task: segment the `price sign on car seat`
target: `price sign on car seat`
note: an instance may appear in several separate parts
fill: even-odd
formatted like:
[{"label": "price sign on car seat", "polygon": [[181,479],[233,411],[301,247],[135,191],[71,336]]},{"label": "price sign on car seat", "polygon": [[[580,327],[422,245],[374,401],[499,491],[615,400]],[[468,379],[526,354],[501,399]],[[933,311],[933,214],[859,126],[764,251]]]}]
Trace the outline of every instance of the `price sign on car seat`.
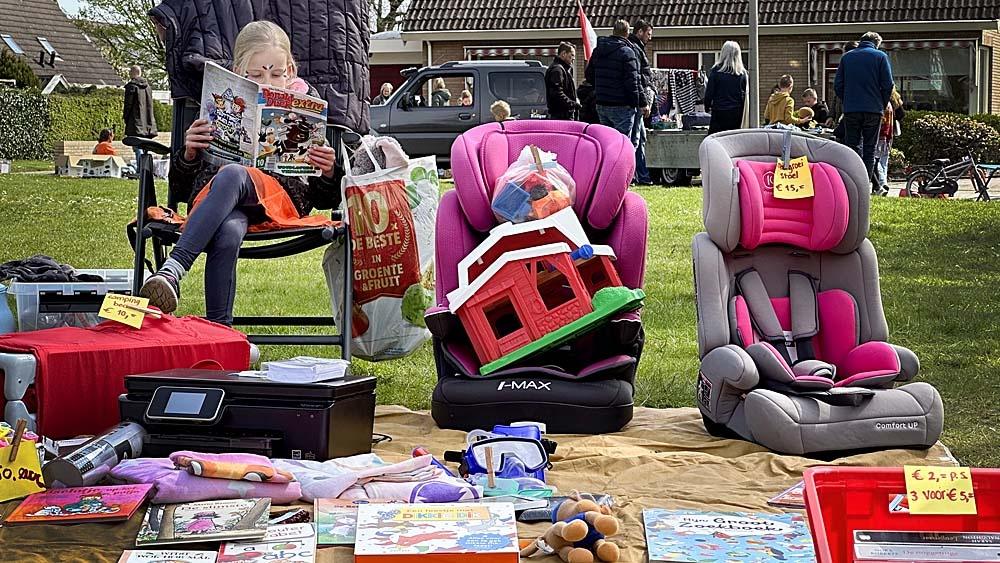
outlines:
[{"label": "price sign on car seat", "polygon": [[798,199],[814,197],[813,181],[806,155],[795,159],[790,159],[787,166],[779,159],[774,173],[773,188],[773,197],[777,199]]},{"label": "price sign on car seat", "polygon": [[904,466],[908,502],[910,514],[940,515],[964,515],[976,514],[977,510],[970,469],[962,467],[942,467]]}]

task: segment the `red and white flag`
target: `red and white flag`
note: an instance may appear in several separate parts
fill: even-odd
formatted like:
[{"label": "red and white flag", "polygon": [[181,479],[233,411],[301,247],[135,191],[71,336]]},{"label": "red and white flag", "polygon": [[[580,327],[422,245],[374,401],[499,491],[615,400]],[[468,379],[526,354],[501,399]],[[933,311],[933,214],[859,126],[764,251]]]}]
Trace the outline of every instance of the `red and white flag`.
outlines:
[{"label": "red and white flag", "polygon": [[589,60],[597,42],[597,35],[590,23],[584,10],[578,1],[578,14],[581,30],[584,56],[585,60]]}]

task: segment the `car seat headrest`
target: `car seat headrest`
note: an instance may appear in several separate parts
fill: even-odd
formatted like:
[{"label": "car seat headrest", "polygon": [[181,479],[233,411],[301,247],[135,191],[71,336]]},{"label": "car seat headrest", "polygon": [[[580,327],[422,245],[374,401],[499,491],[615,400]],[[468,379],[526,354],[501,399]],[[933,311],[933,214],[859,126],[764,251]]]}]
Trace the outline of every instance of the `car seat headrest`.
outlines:
[{"label": "car seat headrest", "polygon": [[727,132],[708,136],[700,147],[703,190],[703,218],[709,237],[726,253],[741,247],[749,250],[765,244],[786,244],[812,251],[830,251],[843,254],[854,251],[866,237],[869,226],[869,200],[870,188],[862,161],[852,149],[834,142],[800,133],[791,134],[790,158],[806,155],[810,164],[815,196],[791,201],[773,197],[773,175],[775,164],[782,154],[784,131],[759,129]]}]

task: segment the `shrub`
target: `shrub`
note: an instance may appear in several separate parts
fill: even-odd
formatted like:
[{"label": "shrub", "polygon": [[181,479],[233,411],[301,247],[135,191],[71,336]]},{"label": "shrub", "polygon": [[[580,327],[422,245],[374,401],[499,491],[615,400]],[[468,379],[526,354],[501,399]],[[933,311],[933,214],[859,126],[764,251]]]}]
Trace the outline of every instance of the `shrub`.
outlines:
[{"label": "shrub", "polygon": [[7,88],[0,88],[0,108],[4,108],[4,116],[0,120],[0,158],[11,159],[47,159],[52,148],[47,143],[50,124],[48,106],[48,99],[36,90],[19,90]]},{"label": "shrub", "polygon": [[972,116],[975,121],[983,123],[990,126],[996,130],[1000,133],[1000,114],[977,114]]},{"label": "shrub", "polygon": [[978,161],[995,162],[1000,158],[1000,132],[990,126],[963,115],[944,113],[932,113],[917,116],[911,121],[908,114],[903,133],[897,146],[908,156],[912,164],[926,164],[935,159],[948,158],[954,161],[965,157],[970,150]]},{"label": "shrub", "polygon": [[[49,137],[52,143],[63,140],[95,140],[101,129],[107,128],[113,130],[117,139],[121,139],[124,135],[125,124],[122,116],[124,96],[121,89],[89,89],[65,94],[55,94],[51,96],[51,111],[52,129]],[[170,131],[171,122],[171,110],[169,106],[154,101],[154,111],[159,131]]]},{"label": "shrub", "polygon": [[888,175],[891,177],[896,178],[904,176],[907,165],[905,154],[900,150],[896,148],[891,148],[889,153],[888,168]]},{"label": "shrub", "polygon": [[9,50],[3,48],[0,52],[0,79],[14,79],[17,88],[28,88],[35,89],[40,88],[40,81],[29,66],[22,57],[14,54]]}]

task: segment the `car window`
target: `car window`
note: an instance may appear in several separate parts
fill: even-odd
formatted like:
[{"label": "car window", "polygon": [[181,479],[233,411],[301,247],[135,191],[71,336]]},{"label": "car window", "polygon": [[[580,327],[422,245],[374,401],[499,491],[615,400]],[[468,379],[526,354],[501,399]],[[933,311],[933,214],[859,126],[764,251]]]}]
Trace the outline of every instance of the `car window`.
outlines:
[{"label": "car window", "polygon": [[400,100],[400,104],[408,103],[413,108],[430,108],[434,109],[463,106],[471,106],[473,103],[476,85],[474,75],[449,73],[443,74],[428,73],[422,76],[409,87]]},{"label": "car window", "polygon": [[489,74],[489,86],[492,93],[495,98],[506,101],[512,106],[521,105],[545,105],[545,93],[544,74],[535,72],[494,72]]}]

